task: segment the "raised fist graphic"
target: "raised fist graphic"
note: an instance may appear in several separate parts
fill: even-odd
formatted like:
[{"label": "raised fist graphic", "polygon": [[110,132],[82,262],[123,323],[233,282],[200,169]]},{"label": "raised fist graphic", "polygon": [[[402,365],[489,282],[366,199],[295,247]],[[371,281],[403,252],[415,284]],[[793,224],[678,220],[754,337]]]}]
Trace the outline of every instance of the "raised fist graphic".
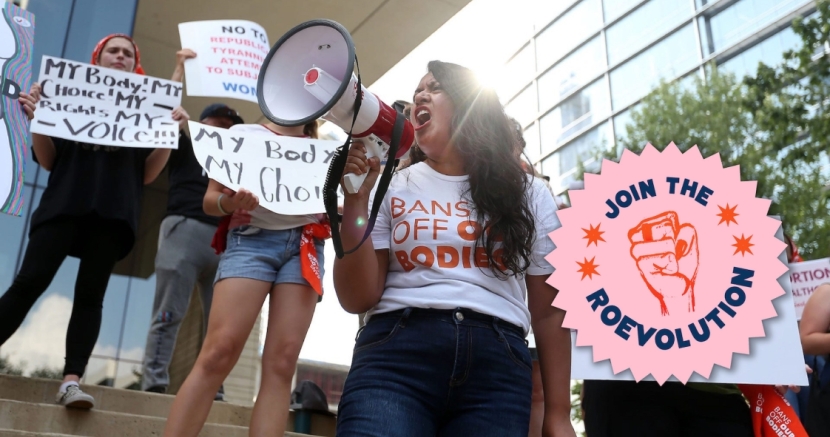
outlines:
[{"label": "raised fist graphic", "polygon": [[699,261],[699,255],[696,229],[690,224],[680,224],[677,213],[669,211],[644,220],[628,232],[628,236],[631,246],[630,252],[644,281],[653,295],[658,299],[662,316],[684,311],[691,312],[695,309],[694,287]]}]

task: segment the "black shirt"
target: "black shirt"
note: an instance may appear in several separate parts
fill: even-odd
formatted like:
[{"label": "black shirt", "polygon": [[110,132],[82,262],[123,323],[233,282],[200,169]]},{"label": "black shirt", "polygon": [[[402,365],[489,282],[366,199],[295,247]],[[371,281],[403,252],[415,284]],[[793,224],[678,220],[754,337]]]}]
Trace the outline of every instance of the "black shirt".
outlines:
[{"label": "black shirt", "polygon": [[178,149],[172,151],[168,164],[169,168],[169,187],[167,215],[179,215],[197,220],[215,226],[219,224],[220,218],[207,215],[203,209],[203,201],[208,185],[209,179],[195,156],[190,138],[181,131],[179,138]]},{"label": "black shirt", "polygon": [[[119,221],[124,223],[122,258],[128,254],[134,243],[138,226],[141,200],[144,184],[145,160],[154,149],[102,146],[83,143],[57,138],[52,138],[55,147],[56,155],[46,188],[39,204],[32,216],[30,234],[47,221],[63,216],[96,218]],[[71,250],[69,255],[78,256]],[[38,157],[33,154],[36,163]]]}]

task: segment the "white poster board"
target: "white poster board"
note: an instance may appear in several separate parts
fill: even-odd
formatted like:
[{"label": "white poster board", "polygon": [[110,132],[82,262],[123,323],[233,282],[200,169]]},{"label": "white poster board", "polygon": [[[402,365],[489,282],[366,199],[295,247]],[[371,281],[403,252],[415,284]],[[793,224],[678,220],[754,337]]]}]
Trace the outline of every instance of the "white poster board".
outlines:
[{"label": "white poster board", "polygon": [[182,48],[192,49],[198,56],[185,62],[185,72],[187,92],[188,96],[226,97],[257,102],[257,84],[260,68],[270,49],[268,38],[263,27],[253,22],[241,20],[214,20],[182,23],[178,24]]},{"label": "white poster board", "polygon": [[[798,329],[789,275],[785,274],[778,279],[786,294],[774,299],[773,304],[778,316],[764,321],[765,337],[750,339],[750,354],[733,354],[732,365],[730,369],[715,365],[708,380],[696,373],[692,374],[688,382],[737,383],[768,385],[789,385],[806,386],[808,383]],[[609,360],[592,363],[592,351],[590,347],[575,347],[576,341],[575,332],[571,332],[572,352],[571,378],[587,380],[634,380],[629,369],[614,375]],[[776,237],[783,241],[783,232],[779,227]],[[779,259],[786,264],[786,253],[782,253]],[[654,381],[650,375],[643,380]],[[673,376],[669,381],[677,381]]]},{"label": "white poster board", "polygon": [[243,187],[258,196],[260,206],[277,213],[287,215],[300,215],[324,213],[323,189],[329,165],[336,149],[342,144],[338,141],[309,139],[281,136],[265,135],[241,131],[221,129],[190,121],[189,125],[195,156],[210,178],[235,191]]},{"label": "white poster board", "polygon": [[31,132],[44,135],[86,143],[112,146],[146,148],[177,148],[179,127],[178,123],[172,119],[172,111],[181,104],[181,83],[43,55],[38,81],[42,88],[41,99],[31,125]]},{"label": "white poster board", "polygon": [[801,319],[804,307],[815,288],[824,283],[830,283],[830,258],[825,258],[821,259],[789,264],[789,274],[797,320]]}]

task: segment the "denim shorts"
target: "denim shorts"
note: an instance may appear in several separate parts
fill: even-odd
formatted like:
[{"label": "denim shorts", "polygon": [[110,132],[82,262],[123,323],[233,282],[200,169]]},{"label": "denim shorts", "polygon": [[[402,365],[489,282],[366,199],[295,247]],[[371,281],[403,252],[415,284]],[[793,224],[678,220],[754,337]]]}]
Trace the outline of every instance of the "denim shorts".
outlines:
[{"label": "denim shorts", "polygon": [[442,310],[409,308],[389,313],[375,314],[358,333],[351,366],[339,405],[336,432],[337,437],[431,437],[438,436],[527,437],[530,419],[531,395],[531,360],[522,328],[493,317],[474,312],[468,309]]},{"label": "denim shorts", "polygon": [[[228,232],[226,249],[221,257],[214,283],[227,278],[247,278],[274,284],[292,283],[311,286],[302,276],[300,250],[300,242],[302,234],[302,227],[285,230],[269,230],[246,225],[233,228]],[[315,239],[318,264],[322,275],[324,274],[324,244],[322,240]]]}]

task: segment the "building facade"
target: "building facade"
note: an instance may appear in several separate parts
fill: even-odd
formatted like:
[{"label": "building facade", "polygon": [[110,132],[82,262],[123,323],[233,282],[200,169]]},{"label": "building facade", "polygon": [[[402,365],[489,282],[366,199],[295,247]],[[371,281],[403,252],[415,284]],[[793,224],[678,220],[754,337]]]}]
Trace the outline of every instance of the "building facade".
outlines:
[{"label": "building facade", "polygon": [[523,124],[527,144],[526,153],[538,170],[549,177],[557,192],[563,192],[574,179],[579,161],[587,164],[598,147],[613,147],[617,139],[625,135],[625,128],[639,102],[662,80],[687,80],[697,76],[705,79],[707,64],[713,61],[722,69],[741,76],[754,74],[759,61],[774,66],[781,61],[784,52],[797,47],[800,42],[791,27],[792,19],[815,12],[815,2],[807,0],[558,0],[549,3],[533,23],[533,36],[520,47],[506,65],[505,84],[498,90],[506,104],[506,111]]},{"label": "building facade", "polygon": [[[229,9],[226,2],[214,0],[13,0],[15,4],[35,14],[35,43],[32,69],[35,80],[39,73],[41,56],[48,55],[89,63],[93,47],[103,37],[112,33],[132,34],[140,47],[142,64],[148,75],[166,78],[173,72],[176,50],[181,49],[177,24],[189,21],[229,19],[244,19],[260,23],[266,30],[272,43],[293,26],[308,20],[324,17],[337,21],[348,29],[359,50],[362,80],[369,85],[467,4],[469,0],[426,0],[413,4],[359,0],[308,3],[294,0],[243,0]],[[136,387],[140,373],[155,291],[154,263],[160,222],[165,216],[167,201],[167,180],[165,171],[153,184],[145,187],[136,245],[131,253],[117,265],[106,292],[101,331],[82,383],[107,385],[121,388]],[[67,257],[47,290],[36,303],[18,331],[0,349],[0,355],[27,375],[38,369],[63,370],[65,337],[71,311],[79,259]],[[23,214],[19,217],[0,214],[0,296],[5,293],[19,270],[27,247],[30,217],[37,208],[49,179],[49,173],[35,163],[30,149],[26,160]],[[231,401],[246,404],[253,402],[258,382],[261,326],[259,319],[252,332],[239,363],[224,384]],[[198,300],[193,300],[181,333],[171,367],[178,370],[171,378],[171,389],[175,390],[189,371],[201,342],[202,323]],[[253,103],[221,99],[184,97],[182,104],[191,115],[196,117],[207,104],[219,101],[238,109],[248,123],[264,122],[258,106]],[[396,19],[405,15],[412,15],[404,21]],[[329,264],[335,258],[327,255]]]}]

